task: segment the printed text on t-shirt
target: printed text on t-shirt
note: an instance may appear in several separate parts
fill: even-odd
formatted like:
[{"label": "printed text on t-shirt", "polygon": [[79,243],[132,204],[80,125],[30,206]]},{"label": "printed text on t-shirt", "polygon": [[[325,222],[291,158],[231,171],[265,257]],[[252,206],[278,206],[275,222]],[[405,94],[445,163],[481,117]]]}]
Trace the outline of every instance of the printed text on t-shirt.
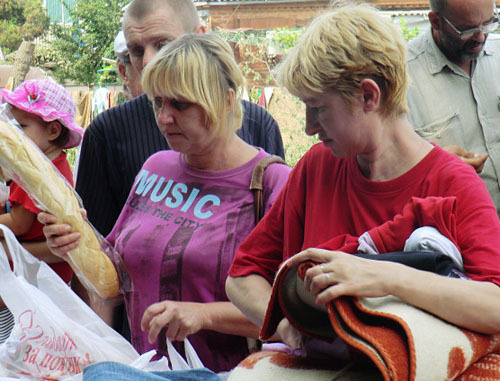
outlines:
[{"label": "printed text on t-shirt", "polygon": [[148,170],[142,169],[138,176],[135,183],[136,187],[135,194],[145,197],[149,195],[149,199],[153,202],[157,203],[163,201],[166,207],[173,209],[180,208],[181,212],[188,212],[192,207],[194,216],[201,219],[206,219],[213,215],[213,208],[219,206],[221,202],[220,198],[216,195],[212,194],[207,194],[197,199],[200,189],[193,187],[190,189],[186,184],[178,182],[176,183],[172,180],[166,180],[165,177],[152,173],[151,175]]}]

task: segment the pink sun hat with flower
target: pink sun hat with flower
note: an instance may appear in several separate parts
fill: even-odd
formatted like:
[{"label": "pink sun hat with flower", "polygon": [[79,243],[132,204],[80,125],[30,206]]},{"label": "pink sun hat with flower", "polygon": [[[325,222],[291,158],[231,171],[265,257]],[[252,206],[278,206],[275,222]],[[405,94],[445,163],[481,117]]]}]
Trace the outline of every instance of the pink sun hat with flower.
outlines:
[{"label": "pink sun hat with flower", "polygon": [[76,112],[76,108],[75,103],[70,93],[60,85],[50,79],[33,79],[21,83],[14,91],[0,90],[0,94],[3,95],[3,100],[13,106],[25,111],[39,116],[46,122],[57,120],[70,131],[67,144],[62,148],[68,149],[79,145],[82,139],[83,133],[83,129],[78,125],[74,123]]}]

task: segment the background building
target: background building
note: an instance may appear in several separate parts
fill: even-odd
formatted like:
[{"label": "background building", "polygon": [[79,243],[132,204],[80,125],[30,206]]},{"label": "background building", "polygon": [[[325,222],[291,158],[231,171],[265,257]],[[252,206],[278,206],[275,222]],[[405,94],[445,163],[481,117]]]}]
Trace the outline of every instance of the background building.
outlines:
[{"label": "background building", "polygon": [[51,23],[65,24],[73,22],[69,11],[76,5],[77,0],[43,0],[43,5],[47,10]]},{"label": "background building", "polygon": [[[237,60],[241,63],[248,61],[250,56],[249,51],[254,53],[266,45],[265,56],[253,60],[246,69],[258,74],[253,82],[258,86],[268,85],[269,69],[282,53],[274,40],[277,28],[300,29],[308,25],[314,17],[329,7],[330,0],[194,0],[200,15],[204,23],[209,29],[222,32],[233,44]],[[429,0],[365,0],[382,11],[384,14],[406,30],[407,38],[411,38],[428,28]],[[500,7],[500,0],[495,0],[498,7]],[[244,39],[244,35],[254,37]]]}]

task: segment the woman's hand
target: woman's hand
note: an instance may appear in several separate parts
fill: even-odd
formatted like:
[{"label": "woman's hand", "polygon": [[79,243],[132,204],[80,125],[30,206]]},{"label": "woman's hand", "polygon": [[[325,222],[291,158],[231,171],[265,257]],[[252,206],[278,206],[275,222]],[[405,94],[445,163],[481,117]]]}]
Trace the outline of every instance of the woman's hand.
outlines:
[{"label": "woman's hand", "polygon": [[45,212],[38,213],[38,221],[44,225],[43,232],[46,238],[49,250],[55,255],[65,260],[68,259],[67,253],[77,247],[79,242],[80,236],[80,232],[71,232],[71,226],[67,224],[56,224],[57,221],[55,216]]},{"label": "woman's hand", "polygon": [[484,167],[485,162],[488,157],[488,154],[480,154],[467,151],[460,146],[452,145],[447,146],[443,147],[444,150],[459,157],[463,162],[472,166],[476,171],[476,173],[481,173]]},{"label": "woman's hand", "polygon": [[146,309],[141,322],[141,329],[148,332],[148,340],[150,344],[154,343],[163,327],[168,326],[166,336],[172,341],[182,341],[188,336],[197,332],[205,327],[207,318],[206,307],[204,303],[166,301],[153,304]]},{"label": "woman's hand", "polygon": [[277,328],[276,333],[283,343],[287,344],[292,350],[303,349],[303,337],[301,333],[292,326],[286,318],[283,318],[279,324]]},{"label": "woman's hand", "polygon": [[316,303],[325,304],[343,295],[359,297],[377,297],[392,295],[411,305],[435,315],[444,320],[461,327],[487,334],[500,334],[500,287],[493,283],[445,277],[431,272],[418,270],[394,262],[363,259],[346,253],[317,249],[308,249],[291,258],[287,264],[291,266],[296,266],[305,261],[310,260],[321,264],[306,270],[305,285],[316,296]]},{"label": "woman's hand", "polygon": [[391,275],[390,271],[392,263],[381,261],[375,261],[356,257],[342,252],[311,248],[299,253],[289,260],[288,266],[296,266],[305,261],[310,260],[320,264],[307,270],[304,281],[306,290],[317,296],[316,301],[317,304],[324,305],[343,295],[347,295],[359,297],[375,297],[384,296],[390,294],[390,287]]}]

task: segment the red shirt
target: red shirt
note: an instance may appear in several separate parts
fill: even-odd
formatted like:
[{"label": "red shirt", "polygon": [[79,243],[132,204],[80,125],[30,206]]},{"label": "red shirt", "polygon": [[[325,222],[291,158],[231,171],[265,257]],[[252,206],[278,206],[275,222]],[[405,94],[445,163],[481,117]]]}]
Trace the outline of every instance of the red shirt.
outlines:
[{"label": "red shirt", "polygon": [[[17,204],[37,215],[41,211],[35,204],[25,191],[18,185],[14,181],[10,185],[10,192],[9,201],[13,204]],[[17,237],[20,242],[29,241],[44,241],[43,226],[36,218],[34,222],[26,233]],[[52,161],[53,164],[66,179],[72,187],[74,186],[73,181],[73,175],[69,164],[66,158],[66,153],[62,152],[57,158]],[[73,272],[70,265],[66,262],[48,264],[67,284],[71,279]]]},{"label": "red shirt", "polygon": [[364,177],[361,173],[355,158],[340,159],[333,156],[328,149],[319,144],[311,148],[293,169],[283,190],[271,209],[238,249],[229,273],[232,277],[244,276],[254,273],[263,275],[271,284],[281,262],[307,248],[319,246],[332,238],[346,234],[357,236],[390,220],[400,213],[411,197],[456,197],[456,230],[457,243],[463,257],[465,273],[474,280],[493,282],[500,286],[500,223],[493,203],[484,184],[472,168],[453,155],[447,153],[437,146],[418,164],[402,176],[386,182],[374,182]]}]

